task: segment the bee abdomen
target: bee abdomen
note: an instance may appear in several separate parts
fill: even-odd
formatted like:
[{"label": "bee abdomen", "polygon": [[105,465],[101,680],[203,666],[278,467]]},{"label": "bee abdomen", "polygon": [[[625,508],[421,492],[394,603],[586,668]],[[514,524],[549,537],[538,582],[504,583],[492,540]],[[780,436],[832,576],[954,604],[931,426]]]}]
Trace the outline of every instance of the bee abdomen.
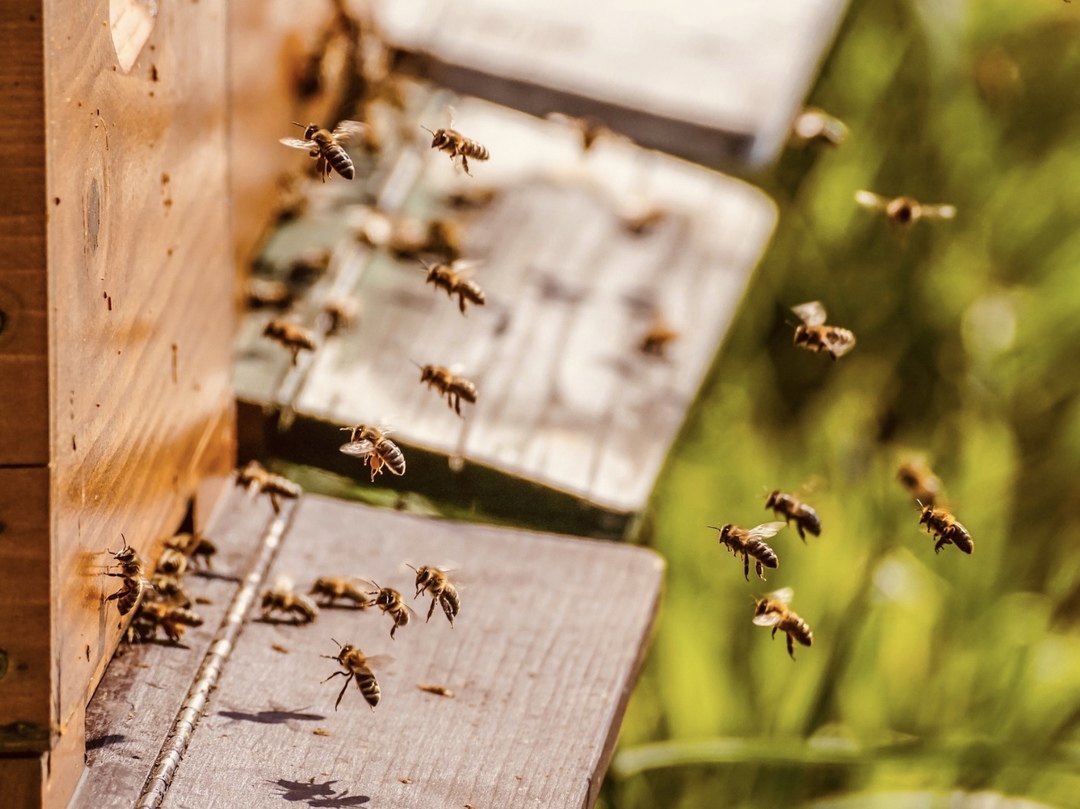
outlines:
[{"label": "bee abdomen", "polygon": [[466,140],[460,150],[469,157],[482,161],[488,160],[490,156],[489,150],[483,145],[471,140]]},{"label": "bee abdomen", "polygon": [[451,391],[458,396],[468,402],[473,403],[477,401],[478,392],[476,386],[470,381],[458,379],[451,387]]},{"label": "bee abdomen", "polygon": [[778,558],[774,551],[766,544],[762,541],[756,538],[750,540],[746,546],[746,552],[766,567],[775,568],[778,566]]},{"label": "bee abdomen", "polygon": [[356,676],[357,685],[366,701],[371,707],[374,710],[380,700],[381,692],[379,685],[374,675],[369,673],[357,673]]},{"label": "bee abdomen", "polygon": [[378,451],[382,458],[385,464],[393,474],[400,476],[404,475],[406,470],[406,464],[404,456],[400,449],[397,445],[385,440],[378,446]]},{"label": "bee abdomen", "polygon": [[815,536],[819,536],[821,531],[821,522],[819,517],[813,509],[807,506],[803,506],[802,510],[796,518],[805,530]]},{"label": "bee abdomen", "polygon": [[343,147],[335,143],[324,146],[324,156],[327,162],[343,177],[350,180],[354,178],[355,174],[354,166],[350,157]]},{"label": "bee abdomen", "polygon": [[969,533],[960,523],[954,523],[945,533],[946,538],[950,540],[963,552],[969,554],[973,553],[974,543]]},{"label": "bee abdomen", "polygon": [[441,594],[439,599],[444,611],[449,619],[453,622],[453,617],[457,616],[460,606],[460,600],[456,591],[453,587],[448,585]]}]

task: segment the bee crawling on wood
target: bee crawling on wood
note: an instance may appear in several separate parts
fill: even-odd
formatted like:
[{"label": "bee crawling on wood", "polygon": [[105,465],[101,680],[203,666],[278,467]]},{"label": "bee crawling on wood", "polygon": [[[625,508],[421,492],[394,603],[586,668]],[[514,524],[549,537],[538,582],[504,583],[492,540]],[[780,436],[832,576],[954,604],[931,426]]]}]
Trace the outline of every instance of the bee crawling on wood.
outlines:
[{"label": "bee crawling on wood", "polygon": [[432,600],[427,616],[427,622],[432,616],[438,602],[452,627],[460,607],[460,598],[456,588],[450,581],[445,571],[435,567],[425,566],[418,568],[408,565],[416,574],[416,593],[414,598],[418,597],[426,590]]},{"label": "bee crawling on wood", "polygon": [[803,322],[795,328],[794,345],[803,347],[816,353],[826,351],[834,361],[850,351],[856,344],[855,335],[848,329],[835,326],[825,325],[826,317],[826,310],[818,300],[792,307],[792,310]]},{"label": "bee crawling on wood", "polygon": [[[464,171],[471,176],[468,165],[468,157],[480,161],[487,161],[490,156],[489,150],[479,143],[464,136],[453,128],[440,128],[434,131],[421,127],[433,136],[431,147],[448,154],[452,160],[460,156]],[[451,115],[451,127],[454,125]]]},{"label": "bee crawling on wood", "polygon": [[278,318],[269,320],[263,331],[263,335],[280,343],[292,352],[292,363],[295,367],[298,363],[298,357],[301,350],[315,351],[318,346],[315,336],[309,331],[298,324]]},{"label": "bee crawling on wood", "polygon": [[318,615],[318,607],[306,596],[293,591],[292,584],[286,577],[280,577],[274,587],[263,592],[261,600],[262,620],[269,620],[271,615],[275,612],[281,612],[292,616],[295,623],[308,623],[314,621]]},{"label": "bee crawling on wood", "polygon": [[964,553],[971,554],[974,548],[973,539],[965,527],[957,521],[954,515],[945,508],[928,505],[922,507],[920,514],[919,525],[926,524],[928,532],[936,536],[935,550],[938,554],[944,545],[953,544]]},{"label": "bee crawling on wood", "polygon": [[129,628],[127,636],[129,642],[147,642],[155,639],[159,628],[163,629],[170,642],[178,645],[187,627],[197,627],[203,625],[203,619],[190,609],[174,604],[158,601],[145,601],[141,605]]},{"label": "bee crawling on wood", "polygon": [[373,713],[380,699],[381,693],[379,685],[371,669],[371,665],[378,665],[389,662],[389,658],[382,656],[367,658],[360,649],[349,644],[343,645],[334,640],[339,647],[338,655],[332,656],[322,655],[322,657],[338,661],[345,670],[335,672],[321,682],[325,683],[336,676],[344,676],[346,681],[335,703],[335,710],[337,710],[341,700],[350,683],[354,680]]},{"label": "bee crawling on wood", "polygon": [[329,336],[335,335],[352,327],[355,321],[358,309],[356,302],[348,298],[334,298],[324,302],[320,314],[320,323],[325,326],[325,333]]},{"label": "bee crawling on wood", "polygon": [[478,395],[477,387],[471,381],[456,373],[454,369],[450,369],[442,366],[429,365],[421,366],[414,362],[421,371],[420,382],[439,391],[440,395],[446,396],[448,406],[454,409],[457,414],[461,415],[460,403],[463,400],[469,403],[476,403]]},{"label": "bee crawling on wood", "polygon": [[322,128],[313,123],[306,126],[297,122],[292,122],[305,130],[303,139],[291,138],[281,138],[280,142],[289,147],[308,150],[310,156],[316,159],[316,174],[325,182],[333,170],[349,181],[355,177],[355,170],[352,160],[343,147],[351,141],[358,140],[366,129],[365,125],[356,121],[346,120],[340,122],[332,132]]},{"label": "bee crawling on wood", "polygon": [[872,210],[883,211],[893,226],[904,230],[924,218],[953,219],[958,211],[955,206],[948,204],[923,204],[910,197],[902,196],[890,199],[866,190],[856,191],[855,199],[858,204]]},{"label": "bee crawling on wood", "polygon": [[358,584],[358,580],[344,577],[319,577],[314,583],[308,594],[322,597],[322,606],[336,606],[337,599],[344,599],[353,602],[354,607],[364,609],[369,605],[367,592]]},{"label": "bee crawling on wood", "polygon": [[821,522],[815,510],[791,495],[782,493],[778,490],[772,492],[767,499],[765,507],[773,510],[777,516],[784,516],[786,525],[791,519],[795,521],[800,538],[805,542],[805,531],[815,536],[820,536]]},{"label": "bee crawling on wood", "polygon": [[370,467],[372,482],[385,466],[393,474],[399,476],[404,475],[406,467],[404,455],[394,442],[387,437],[390,431],[360,424],[353,428],[341,428],[345,430],[351,430],[350,441],[339,448],[342,453],[366,460]]},{"label": "bee crawling on wood", "polygon": [[711,525],[706,527],[719,531],[719,543],[731,550],[734,556],[742,555],[744,560],[744,575],[748,581],[749,557],[755,558],[755,567],[758,577],[764,581],[763,567],[778,568],[778,556],[763,540],[773,536],[787,525],[783,522],[776,521],[762,524],[750,529],[745,529],[732,524],[727,524],[721,527]]},{"label": "bee crawling on wood", "polygon": [[378,590],[370,592],[375,598],[369,602],[369,606],[377,606],[394,620],[389,636],[394,639],[397,628],[407,625],[413,612],[404,602],[400,592],[391,588],[381,587],[376,582],[371,582]]},{"label": "bee crawling on wood", "polygon": [[192,600],[178,577],[168,573],[156,572],[149,581],[153,589],[154,600],[160,601],[184,608],[191,608]]},{"label": "bee crawling on wood", "polygon": [[152,586],[143,576],[143,563],[135,549],[126,543],[126,537],[122,534],[123,545],[122,549],[116,552],[110,551],[120,572],[105,572],[107,576],[121,578],[121,588],[108,596],[105,601],[116,601],[119,612],[121,616],[125,615],[133,609],[139,601],[140,597]]},{"label": "bee crawling on wood", "polygon": [[270,472],[263,467],[258,461],[253,459],[238,473],[236,483],[244,487],[252,496],[261,492],[268,492],[275,514],[280,513],[281,507],[281,498],[296,499],[302,492],[301,487],[284,477]]},{"label": "bee crawling on wood", "polygon": [[755,613],[752,620],[755,625],[772,627],[772,634],[774,638],[777,630],[785,632],[787,636],[787,649],[790,657],[794,660],[793,641],[797,640],[801,644],[808,647],[812,645],[813,635],[808,625],[803,619],[788,608],[793,592],[791,588],[784,588],[758,600],[755,606]]},{"label": "bee crawling on wood", "polygon": [[458,296],[460,312],[465,316],[468,302],[478,305],[484,305],[486,301],[485,294],[478,284],[467,277],[465,273],[466,265],[460,262],[455,262],[451,264],[439,263],[428,265],[422,262],[423,268],[427,275],[425,282],[433,284],[437,289],[442,287],[447,293],[448,297]]}]

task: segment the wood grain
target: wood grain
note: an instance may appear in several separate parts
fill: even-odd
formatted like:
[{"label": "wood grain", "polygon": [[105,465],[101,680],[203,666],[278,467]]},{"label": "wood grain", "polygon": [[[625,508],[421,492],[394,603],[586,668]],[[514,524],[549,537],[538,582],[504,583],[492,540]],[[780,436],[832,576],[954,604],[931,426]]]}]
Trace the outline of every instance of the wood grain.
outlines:
[{"label": "wood grain", "polygon": [[692,0],[673,0],[660,12],[654,3],[642,0],[613,4],[553,0],[540,4],[524,4],[506,0],[394,0],[375,7],[389,39],[409,54],[405,66],[459,92],[475,95],[538,115],[554,112],[592,116],[643,144],[710,165],[758,167],[772,160],[786,139],[792,119],[800,107],[847,4],[844,0],[783,0],[758,5],[730,0],[703,5]]},{"label": "wood grain", "polygon": [[[761,192],[724,176],[621,142],[599,143],[583,158],[573,135],[563,128],[478,101],[456,99],[458,127],[487,146],[494,157],[474,168],[475,179],[455,171],[447,156],[424,148],[419,178],[404,199],[403,210],[422,218],[445,211],[439,202],[448,191],[482,185],[500,190],[492,206],[466,216],[450,213],[463,230],[468,258],[481,261],[474,277],[487,294],[487,303],[463,316],[445,294],[425,284],[417,261],[397,261],[342,239],[329,273],[293,312],[308,327],[314,324],[320,300],[343,282],[360,306],[359,324],[292,368],[284,351],[259,336],[269,314],[254,312],[243,322],[237,384],[239,397],[334,424],[390,423],[408,459],[412,449],[441,456],[444,465],[425,464],[426,477],[410,470],[400,484],[424,493],[445,488],[451,458],[539,483],[586,505],[625,515],[638,513],[730,322],[744,286],[773,229],[776,209]],[[481,392],[476,405],[465,405],[461,419],[422,384],[414,363],[460,366]],[[644,356],[636,348],[657,314],[681,334],[667,360]],[[309,461],[343,472],[350,461],[336,452],[341,436],[328,428],[320,445],[296,441]],[[645,235],[628,234],[619,217],[629,203],[666,210],[669,215]],[[420,122],[438,125],[447,97],[434,98]],[[354,477],[366,480],[366,468],[352,461]],[[405,151],[401,164],[417,160],[417,152]]]},{"label": "wood grain", "polygon": [[[319,805],[400,807],[435,806],[589,806],[594,802],[655,612],[663,563],[653,553],[624,545],[434,521],[307,496],[300,502],[270,578],[285,573],[305,590],[317,575],[358,573],[410,593],[413,574],[402,563],[457,563],[463,584],[461,613],[453,629],[440,614],[425,625],[422,615],[403,628],[391,643],[387,616],[348,609],[324,609],[312,626],[251,622],[244,631],[162,806],[170,809],[199,806],[262,807],[278,799],[330,801]],[[336,712],[332,708],[340,685],[319,684],[337,665],[318,656],[337,652],[331,638],[360,645],[368,654],[392,654],[394,662],[376,668],[383,697],[374,715],[352,687]],[[418,684],[442,684],[456,693],[453,699],[423,693]]]}]

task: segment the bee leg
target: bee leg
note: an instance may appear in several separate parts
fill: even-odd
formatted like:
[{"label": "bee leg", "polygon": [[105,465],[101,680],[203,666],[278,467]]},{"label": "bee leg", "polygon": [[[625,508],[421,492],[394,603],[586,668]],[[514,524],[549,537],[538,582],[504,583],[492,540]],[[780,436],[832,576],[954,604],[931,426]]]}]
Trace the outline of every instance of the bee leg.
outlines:
[{"label": "bee leg", "polygon": [[460,396],[456,395],[453,396],[454,402],[454,409],[457,415],[461,416],[460,401]]},{"label": "bee leg", "polygon": [[429,622],[433,614],[436,605],[436,601],[437,601],[436,597],[432,597],[432,601],[429,610],[428,610],[426,622]]},{"label": "bee leg", "polygon": [[462,291],[458,291],[459,303],[459,308],[460,312],[464,315],[466,314],[466,300]]},{"label": "bee leg", "polygon": [[766,580],[763,574],[763,566],[760,561],[756,561],[755,566],[756,572],[758,576],[762,581]]},{"label": "bee leg", "polygon": [[450,603],[445,597],[440,599],[443,611],[452,627],[454,626],[454,614]]},{"label": "bee leg", "polygon": [[794,659],[794,652],[792,635],[789,633],[787,636],[787,647],[789,655],[793,661]]},{"label": "bee leg", "polygon": [[749,557],[744,552],[744,577],[748,582],[749,561]]},{"label": "bee leg", "polygon": [[806,544],[804,529],[802,523],[797,522],[797,527],[799,535],[801,540]]},{"label": "bee leg", "polygon": [[935,552],[939,554],[941,549],[945,544],[950,544],[950,540],[944,538],[940,538],[935,544]]},{"label": "bee leg", "polygon": [[279,498],[276,492],[271,491],[269,495],[272,507],[275,515],[280,514],[281,508],[281,503]]},{"label": "bee leg", "polygon": [[395,619],[390,632],[390,636],[393,641],[395,637],[396,630],[398,626],[396,619]]},{"label": "bee leg", "polygon": [[468,165],[467,156],[463,153],[459,156],[461,156],[462,160],[462,166],[464,170],[467,175],[471,176],[471,171],[470,173]]},{"label": "bee leg", "polygon": [[775,624],[772,629],[771,636],[772,639],[776,638],[775,637],[776,632],[778,628]]}]

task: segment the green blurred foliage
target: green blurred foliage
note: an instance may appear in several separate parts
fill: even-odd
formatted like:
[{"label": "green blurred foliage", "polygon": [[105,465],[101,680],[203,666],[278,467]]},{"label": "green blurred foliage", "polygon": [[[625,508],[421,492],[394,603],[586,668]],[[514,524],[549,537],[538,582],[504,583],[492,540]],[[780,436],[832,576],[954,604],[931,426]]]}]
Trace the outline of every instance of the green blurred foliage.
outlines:
[{"label": "green blurred foliage", "polygon": [[[653,646],[627,716],[602,804],[610,809],[797,806],[830,796],[897,795],[874,806],[915,806],[898,794],[991,791],[1062,807],[1080,807],[1080,227],[1080,5],[1051,0],[981,0],[964,3],[855,0],[811,101],[846,121],[852,136],[840,149],[792,148],[758,183],[778,200],[778,230],[653,497],[643,538],[668,558],[667,588]],[[782,562],[766,584],[742,579],[742,564],[719,546],[706,524],[754,525],[773,518],[763,507],[769,489],[800,490],[821,515],[824,533],[803,545],[792,527],[772,542]],[[972,557],[946,545],[939,556],[895,476],[901,458],[924,453],[945,485],[948,502],[976,540]],[[793,348],[790,306],[814,298],[826,303],[830,321],[859,335],[856,350],[837,362]],[[814,629],[814,646],[788,658],[782,640],[751,624],[752,598],[786,585],[795,589],[793,607]],[[859,188],[958,206],[955,221],[922,221],[901,241],[882,218],[853,203]],[[942,798],[919,806],[966,804]]]}]

